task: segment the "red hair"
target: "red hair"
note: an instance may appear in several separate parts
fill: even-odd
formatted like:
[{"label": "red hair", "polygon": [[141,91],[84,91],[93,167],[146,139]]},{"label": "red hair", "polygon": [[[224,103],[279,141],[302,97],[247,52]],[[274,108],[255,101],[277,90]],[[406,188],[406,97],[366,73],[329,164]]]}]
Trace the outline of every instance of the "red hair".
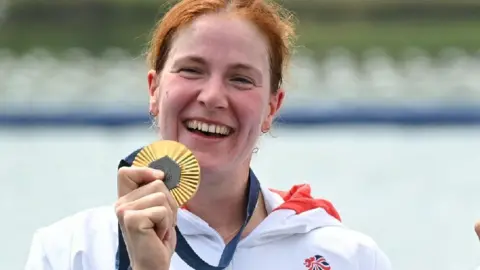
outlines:
[{"label": "red hair", "polygon": [[294,29],[292,21],[293,16],[277,4],[270,1],[262,0],[181,0],[168,11],[159,22],[154,30],[148,53],[148,63],[151,69],[155,69],[158,72],[162,70],[169,53],[172,41],[179,28],[189,24],[197,18],[202,15],[210,13],[223,12],[235,14],[254,23],[266,37],[269,43],[269,53],[271,80],[271,90],[274,94],[281,87],[283,80],[283,74],[291,55],[291,46],[294,35]]}]

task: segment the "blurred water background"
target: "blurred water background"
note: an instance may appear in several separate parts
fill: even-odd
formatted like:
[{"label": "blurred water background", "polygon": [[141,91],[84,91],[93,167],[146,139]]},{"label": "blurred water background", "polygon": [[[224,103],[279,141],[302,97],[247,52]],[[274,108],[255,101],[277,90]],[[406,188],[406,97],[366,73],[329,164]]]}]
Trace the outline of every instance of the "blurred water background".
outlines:
[{"label": "blurred water background", "polygon": [[[287,102],[272,134],[261,139],[253,166],[264,183],[274,188],[285,189],[298,182],[308,182],[313,186],[315,195],[327,198],[335,204],[347,225],[371,235],[390,256],[395,269],[444,269],[455,270],[472,269],[480,264],[480,245],[473,232],[473,222],[480,217],[480,108],[480,3],[471,1],[367,1],[353,0],[285,1],[285,5],[295,12],[299,20],[299,43],[287,81]],[[155,139],[155,134],[149,127],[147,108],[146,64],[142,56],[149,32],[164,8],[163,1],[100,0],[96,1],[31,1],[0,3],[0,155],[1,169],[0,210],[3,214],[0,233],[0,269],[23,269],[34,230],[84,209],[114,202],[116,165],[125,154]]]}]

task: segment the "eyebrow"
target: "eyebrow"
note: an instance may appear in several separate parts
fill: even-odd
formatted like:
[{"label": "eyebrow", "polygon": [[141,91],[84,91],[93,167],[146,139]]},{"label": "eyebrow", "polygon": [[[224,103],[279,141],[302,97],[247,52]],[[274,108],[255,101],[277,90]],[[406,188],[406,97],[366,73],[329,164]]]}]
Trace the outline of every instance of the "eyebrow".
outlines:
[{"label": "eyebrow", "polygon": [[204,65],[208,64],[207,63],[203,58],[196,56],[185,56],[177,59],[174,63],[174,64],[188,62],[192,62]]},{"label": "eyebrow", "polygon": [[[208,65],[208,62],[203,58],[198,56],[192,55],[188,55],[179,58],[174,62],[174,66],[180,63],[191,62],[203,65]],[[248,64],[244,63],[236,63],[228,66],[231,69],[237,69],[237,70],[241,69],[245,70],[249,70],[255,73],[255,75],[259,77],[260,78],[262,78],[261,74],[262,74],[260,70]]]}]

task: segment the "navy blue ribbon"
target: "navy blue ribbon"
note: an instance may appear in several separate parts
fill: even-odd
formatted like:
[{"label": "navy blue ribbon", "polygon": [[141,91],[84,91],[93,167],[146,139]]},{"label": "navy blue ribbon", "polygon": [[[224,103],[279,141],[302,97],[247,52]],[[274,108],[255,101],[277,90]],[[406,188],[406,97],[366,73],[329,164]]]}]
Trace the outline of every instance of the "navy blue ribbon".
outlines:
[{"label": "navy blue ribbon", "polygon": [[[219,261],[218,266],[212,266],[199,257],[189,244],[177,226],[175,228],[177,235],[177,243],[175,251],[180,258],[193,269],[202,270],[218,270],[225,269],[230,264],[242,234],[245,228],[252,216],[256,207],[260,191],[260,184],[257,178],[250,168],[248,183],[248,199],[246,207],[246,217],[242,226],[237,234],[226,246]],[[120,227],[118,225],[118,239],[119,243],[116,255],[116,270],[130,270],[130,263],[128,254]],[[139,149],[120,161],[118,168],[126,166],[131,166],[136,155],[141,150]]]}]

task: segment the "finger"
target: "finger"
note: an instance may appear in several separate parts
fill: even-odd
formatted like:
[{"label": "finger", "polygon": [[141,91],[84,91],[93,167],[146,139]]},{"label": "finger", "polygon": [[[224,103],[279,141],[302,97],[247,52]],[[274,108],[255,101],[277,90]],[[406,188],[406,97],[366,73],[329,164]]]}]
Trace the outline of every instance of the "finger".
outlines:
[{"label": "finger", "polygon": [[121,224],[123,222],[124,216],[127,211],[134,210],[141,210],[153,207],[160,206],[164,206],[168,208],[171,214],[172,211],[168,202],[166,194],[159,192],[148,194],[145,196],[132,201],[128,201],[124,203],[117,206],[116,209],[117,216]]},{"label": "finger", "polygon": [[131,238],[137,237],[137,235],[146,235],[150,232],[154,231],[160,239],[164,239],[168,230],[173,227],[172,216],[171,212],[167,207],[161,206],[157,206],[149,208],[140,210],[130,210],[125,212],[124,221],[124,227],[128,233]]},{"label": "finger", "polygon": [[176,245],[177,241],[175,228],[173,225],[168,231],[168,232],[164,239],[166,247],[171,251],[169,252],[174,252],[175,250]]},{"label": "finger", "polygon": [[150,212],[151,216],[148,217],[154,222],[155,226],[155,231],[160,240],[164,240],[168,234],[169,230],[173,227],[173,217],[171,209],[167,207],[156,207],[150,209],[155,209],[154,211]]},{"label": "finger", "polygon": [[139,187],[126,194],[122,197],[119,198],[117,202],[117,206],[120,205],[127,203],[132,202],[153,193],[165,193],[165,194],[169,193],[168,189],[165,187],[164,183],[160,180],[154,180],[154,181]]},{"label": "finger", "polygon": [[165,194],[169,205],[173,212],[174,216],[174,223],[176,224],[177,219],[178,205],[163,181],[159,180],[154,181],[149,183],[134,190],[122,197],[117,201],[117,206],[121,205],[128,202],[137,200],[142,197],[146,196],[149,194],[156,193],[160,192]]},{"label": "finger", "polygon": [[163,182],[162,181],[163,186],[162,184],[161,190],[166,196],[166,198],[172,212],[173,218],[173,222],[176,226],[177,222],[177,214],[179,206],[178,205],[176,201],[173,197],[173,196],[166,186],[165,186]]},{"label": "finger", "polygon": [[[157,180],[147,185],[152,186],[148,188],[151,188],[155,190],[155,192],[163,193],[168,203],[169,209],[170,209],[173,220],[172,221],[175,225],[177,221],[177,219],[178,205],[163,181]],[[132,191],[132,193],[134,192],[136,191]]]},{"label": "finger", "polygon": [[148,231],[154,228],[155,224],[145,213],[148,209],[144,209],[140,210],[130,210],[125,212],[123,226],[130,236],[144,234],[148,233]]},{"label": "finger", "polygon": [[[149,243],[156,237],[156,233],[153,229],[156,224],[144,213],[145,209],[143,210],[134,210],[126,211],[124,217],[124,222],[120,224],[121,230],[126,241],[127,245],[138,244],[142,245],[142,243]],[[133,247],[132,251],[135,251],[137,248]]]},{"label": "finger", "polygon": [[118,196],[119,198],[143,185],[159,179],[163,179],[164,175],[162,171],[146,167],[123,167],[118,170],[117,178]]},{"label": "finger", "polygon": [[476,221],[478,222],[475,224],[475,231],[480,241],[480,221]]}]

